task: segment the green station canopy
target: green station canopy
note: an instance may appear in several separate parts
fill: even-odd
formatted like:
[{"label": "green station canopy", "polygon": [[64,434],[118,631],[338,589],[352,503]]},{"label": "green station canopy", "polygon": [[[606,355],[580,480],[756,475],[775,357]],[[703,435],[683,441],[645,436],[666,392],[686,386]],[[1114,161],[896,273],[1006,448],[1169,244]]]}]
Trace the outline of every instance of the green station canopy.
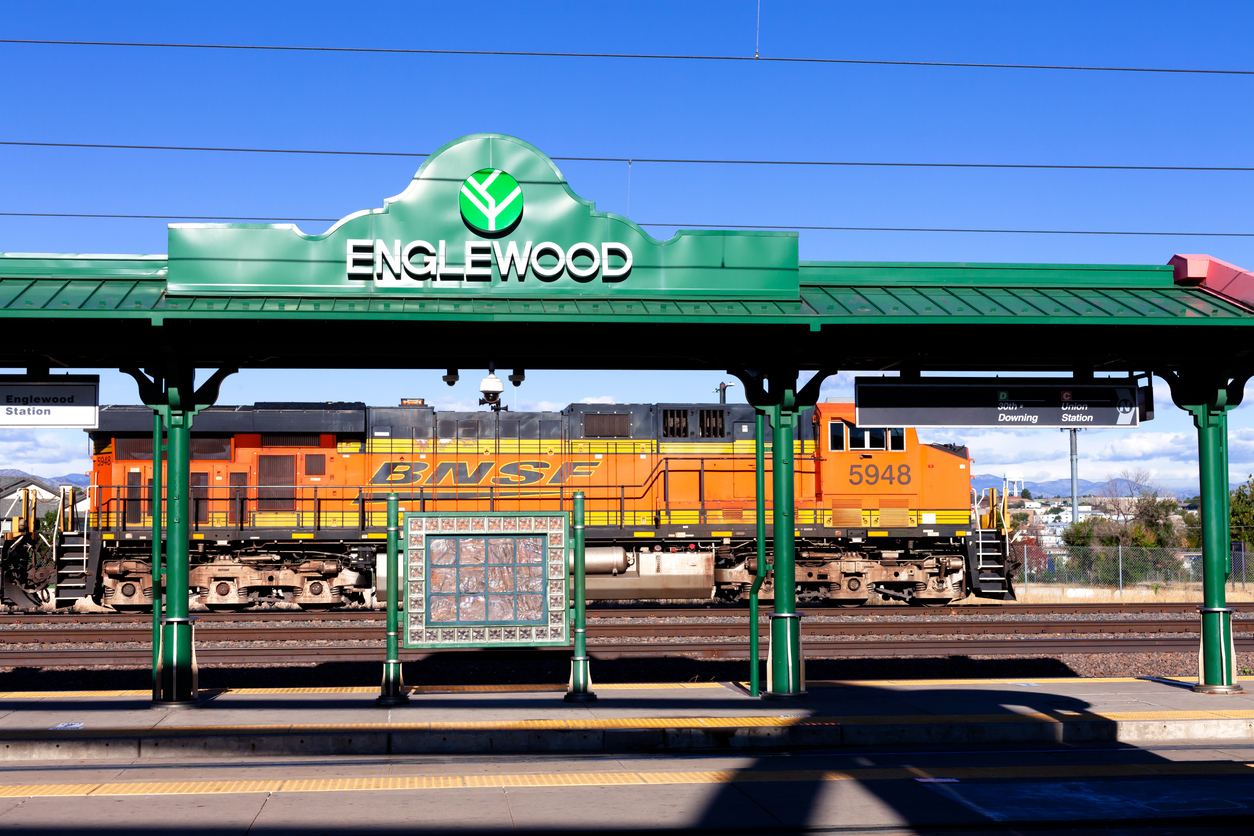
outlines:
[{"label": "green station canopy", "polygon": [[[343,329],[317,338],[344,336],[338,351],[310,342],[311,322],[358,321],[415,325],[431,340],[459,335],[458,343],[409,348],[383,364],[435,366],[484,358],[553,366],[725,367],[734,359],[789,356],[807,368],[838,360],[843,368],[889,368],[910,354],[914,366],[972,368],[974,351],[984,352],[981,367],[1025,369],[1077,362],[1124,368],[1170,364],[1177,355],[1197,358],[1208,348],[1247,359],[1254,305],[1167,265],[799,262],[796,232],[682,230],[661,242],[626,218],[599,210],[573,192],[553,162],[533,146],[512,137],[483,133],[454,140],[429,157],[403,192],[377,208],[352,213],[320,235],[310,235],[289,224],[170,224],[168,255],[64,255],[9,253],[0,255],[0,316],[10,334],[37,340],[35,348],[7,343],[0,361],[15,366],[40,353],[66,365],[109,364],[159,334],[176,337],[198,362],[249,365],[356,365],[368,356]],[[126,346],[39,346],[52,320],[93,340],[129,340]],[[283,345],[233,345],[223,326],[259,323]],[[972,346],[970,337],[1022,342],[1024,325],[1037,326],[1033,357],[1016,356],[1004,346]],[[1180,328],[1206,327],[1213,342],[1185,347]],[[561,326],[539,335],[534,324]]]}]

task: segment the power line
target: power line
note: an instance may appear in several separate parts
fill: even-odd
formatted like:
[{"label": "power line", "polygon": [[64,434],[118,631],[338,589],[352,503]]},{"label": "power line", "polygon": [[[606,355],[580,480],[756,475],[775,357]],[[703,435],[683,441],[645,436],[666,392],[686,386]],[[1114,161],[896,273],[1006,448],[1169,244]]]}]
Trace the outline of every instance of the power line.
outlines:
[{"label": "power line", "polygon": [[[794,166],[943,168],[995,169],[1094,170],[1254,172],[1254,166],[1112,165],[1090,164],[974,163],[936,162],[788,160],[671,158],[588,156],[551,156],[552,160],[565,161],[626,163],[637,162],[667,164]],[[195,146],[17,141],[0,141],[0,146],[210,152],[423,158],[430,156],[430,152],[377,151],[214,146]]]},{"label": "power line", "polygon": [[212,50],[237,50],[382,54],[568,58],[694,61],[767,62],[778,63],[997,69],[1047,70],[1182,74],[1254,75],[1254,70],[1237,70],[1143,67],[920,61],[791,57],[683,54],[563,52],[500,50],[474,50],[274,45],[57,40],[45,39],[0,39],[0,43],[31,45],[133,47],[175,49]]},{"label": "power line", "polygon": [[[704,224],[693,224],[646,222],[636,222],[638,226],[690,229],[739,229],[795,231],[852,231],[875,232],[1023,234],[1188,237],[1254,238],[1254,233],[1236,232],[1184,232],[1117,230],[1063,230],[1041,229],[848,226],[802,225]],[[271,223],[292,222],[337,222],[342,218],[211,216],[141,214],[0,212],[0,217],[26,217],[104,219],[135,219],[181,221],[265,222]]]}]

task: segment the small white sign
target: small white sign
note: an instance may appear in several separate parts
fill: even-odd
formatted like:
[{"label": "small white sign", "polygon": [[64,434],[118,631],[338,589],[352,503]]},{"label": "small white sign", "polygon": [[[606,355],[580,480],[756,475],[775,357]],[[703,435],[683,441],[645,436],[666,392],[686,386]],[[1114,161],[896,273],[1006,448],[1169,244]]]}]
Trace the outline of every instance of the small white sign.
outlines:
[{"label": "small white sign", "polygon": [[98,425],[98,377],[74,376],[68,380],[33,381],[15,376],[0,377],[0,428],[69,428],[96,429]]}]

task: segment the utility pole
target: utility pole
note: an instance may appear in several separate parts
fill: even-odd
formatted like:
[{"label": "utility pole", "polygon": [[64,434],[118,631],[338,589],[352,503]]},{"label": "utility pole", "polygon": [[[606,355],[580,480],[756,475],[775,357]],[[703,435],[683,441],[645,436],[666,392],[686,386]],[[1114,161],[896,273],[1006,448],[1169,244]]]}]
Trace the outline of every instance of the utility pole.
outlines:
[{"label": "utility pole", "polygon": [[1072,522],[1076,524],[1079,520],[1078,503],[1078,471],[1077,428],[1070,428],[1070,453],[1071,475],[1071,502]]}]

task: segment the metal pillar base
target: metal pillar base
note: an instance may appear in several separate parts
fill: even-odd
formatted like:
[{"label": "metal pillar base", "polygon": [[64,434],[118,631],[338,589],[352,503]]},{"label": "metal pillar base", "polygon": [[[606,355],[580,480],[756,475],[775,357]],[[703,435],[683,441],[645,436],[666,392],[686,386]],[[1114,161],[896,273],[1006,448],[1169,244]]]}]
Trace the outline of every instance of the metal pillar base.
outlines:
[{"label": "metal pillar base", "polygon": [[[567,692],[564,697],[565,702],[593,702],[598,699],[596,694],[589,690],[591,684],[590,671],[590,657],[585,656],[572,657],[571,666],[571,676]],[[576,628],[577,640],[583,635],[584,629]]]},{"label": "metal pillar base", "polygon": [[405,705],[410,702],[409,698],[406,694],[402,693],[397,695],[381,696],[377,697],[375,701],[375,706],[386,707]]},{"label": "metal pillar base", "polygon": [[760,695],[760,699],[765,700],[783,701],[798,700],[808,697],[809,691],[801,691],[794,693],[780,693],[764,692]]},{"label": "metal pillar base", "polygon": [[[380,706],[390,706],[403,705],[409,703],[409,698],[405,691],[403,679],[403,671],[400,661],[396,659],[390,659],[384,662],[384,671],[380,696],[376,698],[375,705]],[[389,633],[389,640],[394,641],[397,633]]]},{"label": "metal pillar base", "polygon": [[[198,666],[195,653],[195,617],[160,617],[161,633],[161,656],[156,673],[157,684],[152,702],[153,707],[185,707],[199,705],[201,701],[198,685]],[[177,652],[182,647],[186,652],[185,657]]]},{"label": "metal pillar base", "polygon": [[1191,687],[1192,692],[1198,693],[1222,695],[1231,695],[1244,693],[1243,689],[1239,684],[1227,685],[1212,685],[1199,683]]},{"label": "metal pillar base", "polygon": [[800,613],[774,613],[770,614],[770,624],[768,660],[768,688],[761,696],[765,699],[798,699],[806,695],[804,663],[801,651],[800,632]]}]

